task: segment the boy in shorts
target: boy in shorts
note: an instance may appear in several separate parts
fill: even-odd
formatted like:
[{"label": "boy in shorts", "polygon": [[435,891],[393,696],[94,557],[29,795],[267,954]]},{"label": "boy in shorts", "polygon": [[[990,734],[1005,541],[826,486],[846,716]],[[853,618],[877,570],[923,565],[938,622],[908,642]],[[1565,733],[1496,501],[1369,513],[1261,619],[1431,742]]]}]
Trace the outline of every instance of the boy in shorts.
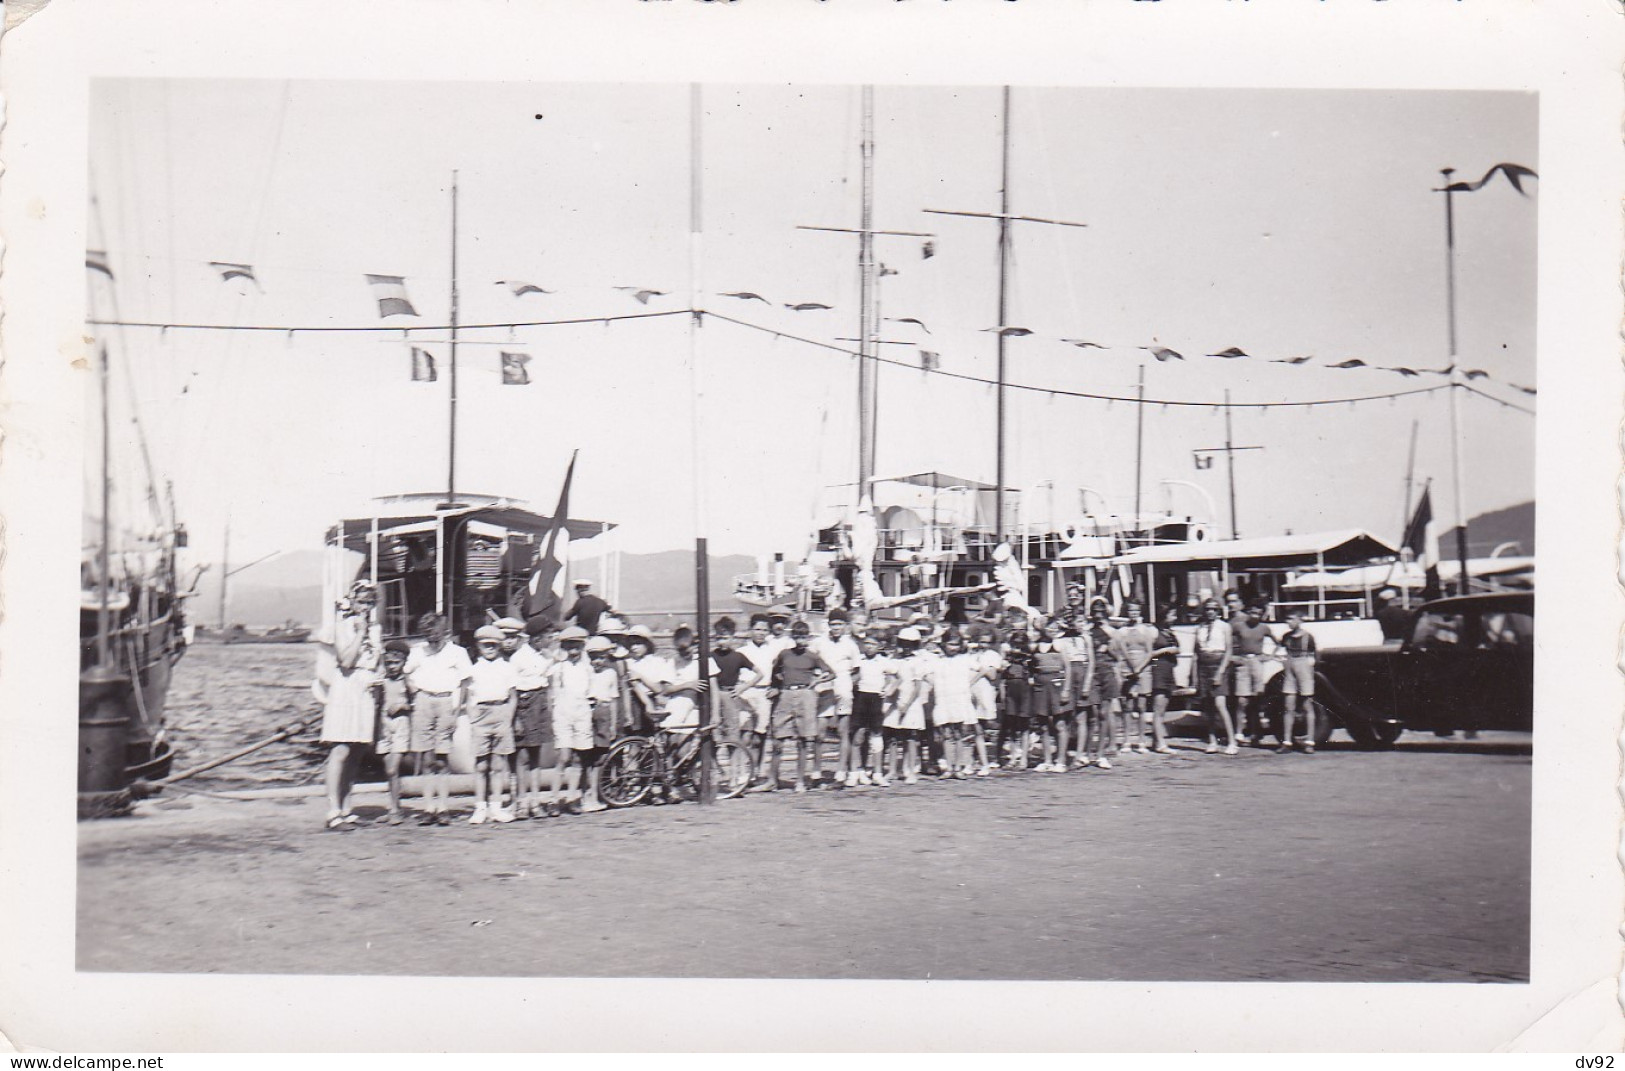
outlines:
[{"label": "boy in shorts", "polygon": [[475,809],[469,820],[470,825],[480,825],[490,821],[504,823],[513,821],[513,812],[501,806],[502,791],[508,776],[508,757],[514,752],[514,715],[516,704],[518,676],[510,662],[501,657],[504,634],[500,629],[488,624],[475,632],[479,655],[471,668],[468,702],[470,735],[473,748]]},{"label": "boy in shorts", "polygon": [[496,624],[507,632],[510,624],[518,627],[512,630],[518,641],[508,659],[517,673],[513,791],[517,817],[535,819],[543,817],[541,798],[542,763],[553,761],[548,753],[553,747],[548,678],[553,662],[551,650],[547,646],[548,625],[540,621],[534,626],[527,626],[515,619],[505,619]]},{"label": "boy in shorts", "polygon": [[[861,655],[858,644],[847,632],[847,616],[844,610],[835,607],[828,615],[828,634],[812,642],[809,648],[822,659],[834,675],[827,691],[819,694],[819,717],[826,719],[833,716],[838,737],[838,749],[834,783],[836,787],[854,787],[857,783],[857,769],[861,764],[852,747],[852,718],[854,701],[853,672]],[[812,760],[812,778],[815,784],[822,779],[816,745]]]},{"label": "boy in shorts", "polygon": [[1302,749],[1306,755],[1315,752],[1315,711],[1314,696],[1317,647],[1313,636],[1303,628],[1303,615],[1295,610],[1287,615],[1288,631],[1281,637],[1280,644],[1287,658],[1283,678],[1284,718],[1277,753],[1289,753],[1292,749],[1299,696],[1303,697],[1305,736]]},{"label": "boy in shorts", "polygon": [[732,617],[722,617],[715,624],[712,637],[712,662],[716,671],[713,678],[715,699],[716,739],[737,744],[753,726],[752,711],[743,698],[745,690],[762,679],[750,658],[737,648],[738,642]]},{"label": "boy in shorts", "polygon": [[1265,608],[1259,603],[1249,605],[1239,619],[1232,621],[1233,663],[1236,729],[1243,746],[1260,746],[1264,735],[1261,707],[1263,688],[1262,678],[1266,655],[1274,648],[1274,642],[1268,627],[1264,622]]},{"label": "boy in shorts", "polygon": [[[593,733],[593,686],[595,670],[585,654],[586,630],[578,626],[568,626],[558,634],[560,655],[549,671],[552,706],[552,723],[556,756],[551,799],[546,810],[547,817],[557,817],[561,812],[560,801],[565,783],[567,769],[573,764],[578,771],[577,784],[585,798],[596,758]],[[568,805],[569,814],[582,814],[582,803],[578,800]]]},{"label": "boy in shorts", "polygon": [[400,767],[402,756],[410,751],[412,744],[412,726],[413,690],[404,672],[411,648],[405,640],[393,639],[385,643],[383,657],[383,676],[371,685],[379,728],[376,751],[383,759],[388,782],[389,808],[387,820],[390,825],[400,825],[403,820],[400,791]]},{"label": "boy in shorts", "polygon": [[417,755],[416,771],[420,776],[428,773],[428,808],[419,820],[421,825],[449,825],[449,797],[446,764],[460,709],[465,708],[471,664],[467,651],[459,644],[450,641],[446,619],[439,614],[427,613],[418,618],[418,628],[426,637],[425,641],[413,647],[404,670],[414,692],[412,711],[412,750]]},{"label": "boy in shorts", "polygon": [[[797,621],[791,627],[789,633],[791,646],[781,651],[774,660],[769,694],[774,700],[769,769],[770,785],[776,788],[778,781],[780,741],[793,741],[796,755],[796,781],[794,791],[800,793],[808,792],[804,752],[817,748],[819,732],[816,685],[833,679],[835,675],[821,657],[809,650],[810,629],[805,622]],[[816,771],[818,761],[815,752],[812,762]]]},{"label": "boy in shorts", "polygon": [[890,658],[883,653],[879,636],[868,631],[859,642],[861,656],[855,668],[853,711],[851,718],[852,744],[856,762],[861,762],[864,751],[868,754],[867,767],[859,769],[847,785],[868,784],[890,787],[883,766],[884,747],[883,724],[887,696],[895,694],[897,683],[896,672]]}]

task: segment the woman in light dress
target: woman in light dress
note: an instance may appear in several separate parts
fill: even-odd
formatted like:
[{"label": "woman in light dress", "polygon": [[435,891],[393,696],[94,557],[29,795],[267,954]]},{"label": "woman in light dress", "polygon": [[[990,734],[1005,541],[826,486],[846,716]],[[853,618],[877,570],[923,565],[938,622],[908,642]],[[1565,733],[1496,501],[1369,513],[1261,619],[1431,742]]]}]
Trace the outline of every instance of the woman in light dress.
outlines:
[{"label": "woman in light dress", "polygon": [[326,686],[320,739],[330,746],[326,762],[325,779],[328,808],[326,823],[327,829],[348,829],[358,822],[348,806],[361,755],[376,742],[376,706],[370,687],[377,676],[382,647],[381,626],[375,616],[376,590],[370,580],[359,579],[351,587],[348,596],[340,601],[330,647],[334,663]]}]

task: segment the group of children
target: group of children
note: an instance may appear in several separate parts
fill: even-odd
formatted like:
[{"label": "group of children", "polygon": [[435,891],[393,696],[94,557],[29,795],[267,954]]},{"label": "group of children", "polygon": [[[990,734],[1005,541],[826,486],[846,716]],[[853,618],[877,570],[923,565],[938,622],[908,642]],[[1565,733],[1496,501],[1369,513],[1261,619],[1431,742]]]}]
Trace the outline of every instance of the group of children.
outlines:
[{"label": "group of children", "polygon": [[[1234,609],[1227,622],[1212,601],[1203,606],[1188,689],[1178,685],[1179,640],[1168,620],[1153,624],[1136,601],[1122,605],[1122,624],[1114,624],[1106,601],[1074,597],[1050,619],[941,625],[924,615],[888,628],[870,622],[862,612],[830,611],[823,636],[787,611],[753,614],[743,635],[728,617],[712,629],[710,662],[702,674],[692,628],[678,627],[670,654],[661,653],[650,630],[607,621],[598,635],[574,625],[558,630],[505,617],[475,632],[476,657],[450,639],[444,618],[427,614],[418,622],[422,643],[385,643],[380,674],[371,687],[390,792],[390,823],[404,821],[399,790],[403,756],[414,755],[417,773],[429,775],[421,824],[448,824],[447,759],[459,714],[467,717],[474,767],[473,825],[598,811],[598,764],[611,743],[626,735],[693,731],[710,700],[717,738],[741,745],[751,759],[753,791],[779,791],[784,758],[794,754],[793,790],[916,783],[923,776],[953,779],[988,776],[995,768],[1055,772],[1092,767],[1107,771],[1122,755],[1170,754],[1164,720],[1172,696],[1193,693],[1209,713],[1208,752],[1237,753],[1237,743],[1260,739],[1261,655],[1282,657],[1287,711],[1279,750],[1293,747],[1297,697],[1313,695],[1315,643],[1295,614],[1279,642],[1262,622],[1263,608]],[[823,770],[822,744],[832,734],[836,743],[834,768]],[[1307,750],[1313,752],[1313,707],[1305,702]],[[552,766],[551,788],[543,799],[543,763]],[[1235,694],[1240,735],[1226,701]]]}]

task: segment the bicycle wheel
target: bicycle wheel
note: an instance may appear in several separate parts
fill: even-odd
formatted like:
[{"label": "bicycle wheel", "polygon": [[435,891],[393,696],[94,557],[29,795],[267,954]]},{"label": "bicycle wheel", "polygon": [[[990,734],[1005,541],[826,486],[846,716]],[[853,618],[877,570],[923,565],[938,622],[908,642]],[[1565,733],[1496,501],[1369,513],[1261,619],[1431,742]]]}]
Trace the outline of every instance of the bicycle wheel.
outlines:
[{"label": "bicycle wheel", "polygon": [[599,794],[604,804],[613,808],[628,807],[641,802],[648,794],[652,784],[659,780],[661,772],[661,761],[658,751],[648,739],[630,736],[615,743],[606,755],[600,766]]},{"label": "bicycle wheel", "polygon": [[[734,799],[743,792],[750,782],[753,766],[747,751],[736,744],[718,741],[714,743],[711,757],[707,764],[716,799]],[[670,782],[677,795],[684,800],[698,800],[700,793],[700,749],[696,741],[696,746],[683,752],[681,758],[673,765]]]},{"label": "bicycle wheel", "polygon": [[739,744],[719,741],[715,744],[712,762],[712,781],[718,799],[733,799],[744,793],[753,776],[753,762],[749,751]]}]

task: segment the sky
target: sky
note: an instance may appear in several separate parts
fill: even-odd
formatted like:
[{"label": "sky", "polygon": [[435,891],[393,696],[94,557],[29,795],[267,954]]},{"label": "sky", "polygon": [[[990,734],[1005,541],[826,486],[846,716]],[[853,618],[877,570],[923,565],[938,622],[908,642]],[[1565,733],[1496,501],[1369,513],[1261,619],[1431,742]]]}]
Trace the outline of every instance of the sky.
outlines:
[{"label": "sky", "polygon": [[[587,318],[703,307],[782,334],[708,320],[693,341],[687,316],[466,333],[459,349],[459,488],[520,498],[549,513],[572,450],[580,450],[571,515],[617,522],[620,547],[633,553],[686,547],[700,529],[718,553],[802,552],[832,485],[855,478],[854,360],[785,335],[849,347],[858,325],[857,241],[797,227],[858,225],[860,95],[857,86],[705,86],[698,297],[691,300],[689,89],[685,86],[133,80],[94,82],[90,146],[92,246],[106,248],[117,282],[91,289],[91,309],[130,320],[274,326],[442,325],[449,318],[452,172],[457,176],[460,321],[478,323]],[[1010,382],[1131,398],[1142,367],[1150,399],[1265,402],[1336,399],[1436,385],[1440,378],[1323,367],[1347,358],[1426,369],[1448,364],[1441,166],[1473,180],[1502,160],[1539,169],[1535,95],[1518,93],[1017,88],[1011,96],[1011,211],[1087,223],[1085,229],[1014,223],[1008,323],[1034,332],[1007,342]],[[133,376],[150,450],[199,546],[216,548],[229,520],[234,560],[318,546],[329,523],[366,513],[372,496],[445,487],[448,383],[411,383],[404,336],[126,330],[103,334]],[[992,377],[997,319],[996,226],[923,211],[999,209],[1001,93],[993,88],[876,87],[875,226],[936,235],[930,260],[917,239],[877,238],[883,315],[924,321],[884,324],[882,356],[911,365],[929,349],[947,372]],[[1244,536],[1356,526],[1397,539],[1414,421],[1417,481],[1432,479],[1439,520],[1453,521],[1447,392],[1351,405],[1232,412],[1238,455],[1236,528]],[[1529,408],[1536,400],[1504,384],[1535,385],[1536,180],[1523,197],[1501,180],[1456,198],[1459,363],[1490,372],[1484,391]],[[1011,390],[1007,482],[1025,490],[1030,518],[1070,520],[1085,486],[1114,513],[1134,507],[1134,405]],[[995,474],[992,387],[889,366],[880,372],[880,474],[932,470],[989,482]],[[1229,531],[1224,463],[1198,471],[1191,451],[1224,443],[1221,409],[1151,405],[1144,410],[1143,502],[1210,518]],[[1469,516],[1534,497],[1534,418],[1470,395],[1460,400]],[[364,273],[402,275],[420,317],[381,319]],[[531,354],[531,386],[502,386],[497,368],[502,349]],[[222,281],[208,261],[253,264],[259,285]],[[557,293],[516,298],[497,280],[527,280]],[[1158,344],[1189,358],[1159,364],[1142,348]],[[619,286],[667,291],[642,306]],[[1255,357],[1232,361],[1204,356],[1233,345]],[[721,297],[728,290],[762,293],[772,304]],[[417,341],[445,362],[445,343]]]}]

